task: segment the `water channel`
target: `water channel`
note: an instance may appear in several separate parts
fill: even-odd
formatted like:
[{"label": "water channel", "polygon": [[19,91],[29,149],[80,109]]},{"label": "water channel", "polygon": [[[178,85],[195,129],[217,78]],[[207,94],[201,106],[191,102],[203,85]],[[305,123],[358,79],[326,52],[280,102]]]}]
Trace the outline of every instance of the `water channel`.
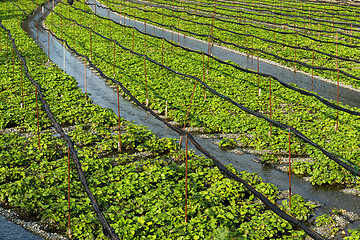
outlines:
[{"label": "water channel", "polygon": [[[51,60],[70,75],[74,77],[78,82],[78,87],[84,90],[85,86],[84,77],[85,70],[87,75],[87,92],[91,94],[93,102],[105,108],[110,108],[117,112],[117,96],[114,90],[105,84],[104,80],[90,70],[84,67],[84,63],[67,50],[59,42],[40,27],[37,30],[38,22],[41,27],[43,14],[39,8],[24,24],[24,30],[28,32],[29,36],[34,39],[45,52],[48,53],[48,37],[50,48],[49,54]],[[267,182],[273,183],[281,190],[286,190],[288,187],[288,175],[266,165],[260,164],[254,161],[257,157],[249,154],[239,155],[224,151],[218,148],[214,143],[215,140],[204,139],[194,136],[196,140],[204,148],[224,164],[231,164],[240,171],[244,170],[257,173]],[[345,194],[334,189],[322,187],[313,186],[308,182],[297,176],[292,176],[292,190],[293,194],[299,194],[305,198],[323,203],[325,206],[317,209],[316,215],[320,215],[324,213],[332,214],[331,210],[334,208],[340,208],[360,215],[360,202],[358,197]],[[147,126],[159,137],[179,138],[178,135],[145,111],[141,109],[124,99],[120,99],[121,112],[121,116],[127,120]],[[311,77],[298,73],[294,74],[291,70],[286,69],[264,62],[260,62],[260,71],[277,76],[279,79],[294,82],[301,87],[307,85],[311,81]],[[214,46],[212,53],[220,58],[229,59],[243,66],[250,68],[250,63],[248,58],[242,54],[220,47]],[[180,39],[180,44],[189,44],[185,46],[205,51],[207,51],[207,43],[190,38],[181,36]],[[322,90],[320,94],[327,98],[326,94],[332,95],[332,84],[320,81],[316,85],[318,90]],[[352,99],[349,94],[343,94],[347,89],[342,87],[341,92],[344,98],[341,98],[344,103],[355,106],[358,105]],[[147,23],[148,29],[153,30],[157,34],[166,37],[170,33],[154,27],[154,30]],[[97,13],[107,17],[108,13],[106,9],[97,8]],[[135,25],[135,21],[127,18],[126,24]],[[145,30],[141,22],[136,22],[136,27]],[[119,20],[119,16],[112,13],[109,14],[111,18]],[[353,223],[352,228],[358,227],[358,223]],[[352,97],[358,93],[352,92]],[[45,12],[45,17],[48,13],[49,12]],[[94,3],[94,0],[88,1]]]}]

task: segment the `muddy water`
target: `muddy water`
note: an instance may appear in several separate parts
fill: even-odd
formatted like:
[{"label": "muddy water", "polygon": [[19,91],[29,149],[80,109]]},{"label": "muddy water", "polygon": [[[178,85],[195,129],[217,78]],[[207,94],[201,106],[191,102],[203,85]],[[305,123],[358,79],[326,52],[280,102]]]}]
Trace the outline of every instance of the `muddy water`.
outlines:
[{"label": "muddy water", "polygon": [[[275,184],[281,190],[288,189],[288,175],[261,164],[251,161],[258,157],[248,154],[242,155],[238,155],[223,151],[213,144],[214,140],[201,139],[195,136],[196,141],[224,164],[231,164],[239,170],[245,170],[258,173],[265,181]],[[340,208],[360,214],[360,202],[358,197],[347,195],[332,189],[311,186],[311,184],[296,176],[292,176],[292,190],[293,194],[299,194],[308,199],[318,201],[326,205],[317,211],[320,213],[331,213],[332,208]],[[78,82],[78,86],[84,91],[85,84],[84,80],[85,70],[84,64],[69,52],[57,41],[49,35],[50,45],[50,59],[68,74],[73,76]],[[125,100],[121,98],[121,116],[127,120],[133,121],[137,124],[142,124],[147,126],[159,137],[164,137],[179,138],[179,136],[149,114]],[[104,81],[88,69],[86,69],[87,79],[87,92],[91,94],[92,100],[97,104],[105,108],[110,108],[117,112],[117,96],[115,91],[104,83]],[[40,27],[37,32],[36,22],[40,20],[41,27],[41,12],[37,11],[24,26],[30,37],[32,37],[47,54],[48,52],[48,33]],[[281,73],[284,69],[271,65],[274,71]],[[98,7],[98,13],[107,15],[107,11],[101,12]],[[136,27],[140,27],[139,22]]]}]

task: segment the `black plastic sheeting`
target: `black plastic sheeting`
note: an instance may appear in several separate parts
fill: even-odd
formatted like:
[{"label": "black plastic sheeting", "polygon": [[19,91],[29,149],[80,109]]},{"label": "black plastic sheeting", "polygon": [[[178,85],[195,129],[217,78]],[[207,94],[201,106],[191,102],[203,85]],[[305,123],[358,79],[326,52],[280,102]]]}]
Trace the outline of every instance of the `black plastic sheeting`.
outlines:
[{"label": "black plastic sheeting", "polygon": [[103,228],[104,234],[112,239],[118,240],[120,238],[116,234],[114,229],[109,225],[100,209],[96,199],[90,190],[79,160],[77,154],[76,150],[74,148],[74,144],[72,140],[66,135],[61,127],[57,122],[54,115],[52,113],[49,106],[44,98],[44,96],[41,90],[41,86],[30,76],[28,67],[27,66],[25,58],[20,54],[17,48],[9,30],[2,24],[2,21],[0,21],[0,26],[6,31],[14,49],[14,50],[24,67],[25,73],[27,77],[31,82],[37,89],[39,98],[44,110],[49,118],[53,124],[56,130],[66,142],[70,150],[71,155],[77,171],[78,177],[83,186],[86,193],[88,197],[91,201],[91,204],[94,210],[99,221]]}]

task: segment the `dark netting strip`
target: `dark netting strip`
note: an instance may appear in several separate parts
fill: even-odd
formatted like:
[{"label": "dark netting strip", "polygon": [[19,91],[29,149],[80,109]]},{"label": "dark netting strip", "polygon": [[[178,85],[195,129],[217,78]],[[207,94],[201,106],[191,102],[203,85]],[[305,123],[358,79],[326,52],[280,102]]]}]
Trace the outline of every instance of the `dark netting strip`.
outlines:
[{"label": "dark netting strip", "polygon": [[[284,16],[288,16],[291,18],[299,18],[311,20],[308,16],[311,14],[312,17],[325,17],[322,15],[313,14],[317,11],[303,10],[302,12],[295,10],[288,10],[277,12],[274,11],[274,8],[262,6],[260,9],[255,8],[251,9],[251,8],[242,7],[245,11],[256,12],[266,14],[271,14],[267,17],[276,17],[277,15]],[[217,2],[213,3],[208,3],[190,2],[174,0],[161,0],[164,2],[170,2],[169,5],[176,7],[179,5],[173,5],[173,3],[180,4],[180,7],[183,8],[188,7],[192,5],[199,6],[206,8],[213,7],[217,10],[220,10],[229,12],[238,13],[240,9],[235,7],[234,5],[222,5]],[[335,16],[332,14],[335,18],[342,20],[346,20],[352,22],[358,23],[358,20],[348,19],[339,17],[340,15],[336,14]],[[282,12],[298,13],[300,15],[288,14],[283,14]],[[237,3],[236,7],[241,6],[248,6],[245,4]],[[145,2],[150,3],[147,1],[140,1]],[[216,13],[221,15],[223,13]],[[356,17],[352,15],[348,16]]]},{"label": "dark netting strip", "polygon": [[69,147],[71,155],[77,171],[78,178],[82,184],[87,195],[91,201],[91,204],[95,212],[97,217],[103,228],[104,234],[112,239],[120,239],[116,234],[114,229],[109,225],[100,209],[96,199],[90,190],[79,160],[77,154],[76,150],[74,148],[74,144],[72,140],[66,135],[61,127],[57,122],[54,115],[52,113],[49,106],[46,101],[42,92],[41,91],[41,86],[30,76],[28,67],[27,66],[25,58],[20,54],[17,48],[9,30],[2,24],[2,21],[0,21],[0,26],[6,31],[14,49],[21,62],[24,67],[25,73],[27,77],[33,85],[37,87],[38,92],[38,96],[40,100],[47,115],[53,124],[56,130],[62,137],[65,140]]},{"label": "dark netting strip", "polygon": [[[158,2],[152,1],[151,3],[147,2],[141,2],[134,0],[128,0],[128,2],[139,4],[145,4],[151,6],[156,6],[170,10],[176,12],[185,13],[189,15],[207,18],[211,18],[212,17],[217,20],[222,21],[223,19],[214,17],[220,14],[215,11],[203,10],[202,8],[201,12],[205,13],[208,15],[201,14],[191,13],[184,10],[175,10],[173,6],[171,7],[167,7]],[[281,26],[285,25],[282,23],[280,24],[252,18],[242,15],[236,16],[222,13],[221,16],[232,19],[237,19],[240,17],[251,21],[255,21],[261,23]],[[261,17],[269,17],[269,15],[263,14],[257,14],[253,12],[239,10],[236,12],[247,15],[251,15]],[[308,21],[291,20],[277,16],[272,16],[280,20],[291,21],[297,23],[308,24]],[[318,22],[317,25],[324,26],[331,28],[334,26]],[[341,25],[346,25],[350,27],[351,25],[355,27],[356,24],[349,23],[345,23],[341,22]],[[111,3],[120,5],[124,5],[124,4],[117,2],[112,2],[109,0],[103,0]],[[347,31],[351,30],[348,28],[344,28],[340,26],[335,28]],[[287,26],[294,28],[301,28],[294,25],[284,24]],[[353,36],[340,31],[339,31],[338,34]],[[359,29],[354,28],[352,32],[360,32]],[[191,7],[188,8],[196,12],[198,9]],[[308,31],[322,32],[318,30],[310,30]],[[131,8],[133,6],[125,5]],[[332,23],[332,21],[329,22]],[[233,23],[236,24],[236,22]]]},{"label": "dark netting strip", "polygon": [[[311,8],[311,12],[324,12],[324,7],[325,7],[330,10],[328,5],[338,7],[343,9],[331,9],[331,11],[335,12],[346,11],[360,14],[359,10],[357,12],[359,6],[348,3],[345,5],[340,5],[336,3],[323,1],[317,1],[315,2],[311,2],[312,4]],[[213,2],[215,2],[214,1],[223,3],[234,4],[239,4],[247,6],[259,6],[257,7],[267,6],[271,8],[290,8],[299,11],[307,12],[303,8],[299,8],[295,7],[293,2],[291,1],[281,1],[280,6],[278,5],[274,5],[274,2],[262,0],[260,4],[258,3],[246,3],[236,1],[214,0],[208,0]],[[319,7],[315,5],[320,5],[317,3],[327,3],[327,5],[325,6]],[[346,16],[348,15],[344,15],[336,13],[337,15],[342,16]],[[290,5],[285,5],[285,3],[287,3]],[[313,9],[319,9],[314,11]],[[348,8],[343,8],[345,6]],[[352,16],[354,15],[350,15],[348,16]]]},{"label": "dark netting strip", "polygon": [[[308,235],[317,240],[323,240],[327,239],[310,228],[300,221],[289,215],[278,207],[277,205],[273,203],[265,196],[259,192],[244,180],[229,170],[218,160],[203,148],[201,146],[193,137],[191,134],[184,131],[170,124],[159,116],[153,111],[149,108],[144,105],[135,98],[127,88],[122,85],[122,83],[106,75],[96,66],[92,62],[89,57],[78,52],[68,44],[66,40],[62,39],[57,36],[50,30],[48,30],[54,37],[65,44],[69,50],[82,57],[85,58],[92,68],[94,68],[102,77],[111,81],[119,86],[130,98],[130,100],[143,109],[147,111],[157,119],[165,124],[165,125],[179,134],[185,136],[194,144],[195,148],[201,152],[206,156],[212,160],[215,165],[225,176],[243,184],[254,196],[260,199],[265,205],[279,216],[285,220],[304,230]],[[130,50],[131,49],[126,49],[134,54],[144,56],[146,57],[146,55],[139,54]]]},{"label": "dark netting strip", "polygon": [[[331,68],[314,66],[300,61],[286,58],[277,55],[260,49],[250,48],[242,46],[239,45],[231,42],[224,41],[211,35],[205,34],[201,34],[181,29],[175,26],[158,23],[150,19],[139,17],[134,16],[129,14],[124,14],[127,16],[133,17],[146,21],[160,25],[160,26],[169,27],[176,30],[180,32],[186,33],[200,37],[203,37],[210,38],[216,41],[227,45],[231,45],[244,50],[257,51],[258,51],[266,55],[269,55],[284,61],[295,63],[296,63],[305,67],[317,70],[323,70],[342,73],[344,75],[357,80],[360,80],[360,77],[353,75],[342,70]],[[342,60],[347,58],[338,57],[330,54],[325,54]],[[106,8],[108,8],[97,4],[87,4],[90,5],[96,5],[100,7]],[[349,61],[353,61],[358,62],[358,60],[352,60],[348,59]],[[247,34],[247,36],[252,36],[248,34]],[[113,10],[111,11],[118,12],[114,10]],[[291,45],[287,45],[285,46],[289,46]]]},{"label": "dark netting strip", "polygon": [[171,72],[178,75],[195,80],[202,84],[206,89],[215,95],[228,101],[242,110],[248,113],[257,117],[265,120],[280,128],[287,129],[294,133],[294,134],[305,142],[313,146],[321,151],[325,155],[341,166],[355,175],[360,176],[360,172],[359,172],[354,168],[342,161],[339,157],[332,153],[324,149],[316,143],[311,140],[299,131],[294,128],[290,126],[277,121],[271,119],[263,115],[248,108],[226,96],[218,92],[214,89],[209,86],[197,77],[187,74],[182,73],[160,63],[152,59],[145,54],[138,53],[126,47],[121,45],[117,40],[109,38],[95,31],[90,27],[79,24],[76,20],[68,18],[54,11],[52,12],[63,17],[63,18],[73,22],[82,27],[88,29],[94,33],[102,38],[114,43],[124,50],[129,52],[135,55],[140,57],[145,58],[150,62],[162,67]]},{"label": "dark netting strip", "polygon": [[[333,14],[334,13],[325,12],[323,8],[320,10],[316,10],[312,9],[313,5],[311,9],[298,8],[292,4],[291,9],[287,9],[282,5],[269,5],[254,3],[243,2],[239,2],[231,1],[233,2],[218,0],[210,0],[208,1],[213,3],[201,3],[203,4],[213,6],[219,6],[219,5],[226,8],[223,10],[225,10],[229,9],[225,7],[232,7],[244,6],[244,8],[246,8],[251,11],[254,10],[250,7],[257,7],[262,9],[258,9],[256,10],[269,9],[273,9],[271,10],[277,9],[278,11],[291,12],[298,12],[301,14],[317,13],[321,13],[332,16]],[[360,15],[354,15],[342,14],[336,13],[335,17],[342,16],[356,17],[360,17]],[[330,10],[336,12],[344,11],[345,10],[335,9]],[[323,17],[325,16],[319,15]],[[180,1],[175,1],[178,2]],[[190,3],[192,2],[187,2]],[[226,5],[229,4],[231,5]]]},{"label": "dark netting strip", "polygon": [[[99,18],[107,20],[111,20],[114,23],[123,27],[128,28],[134,28],[138,32],[144,35],[159,39],[162,39],[168,43],[176,47],[180,48],[189,52],[200,54],[204,54],[209,57],[222,64],[234,67],[234,68],[244,72],[259,75],[265,77],[270,77],[277,81],[282,85],[287,88],[295,91],[301,94],[314,97],[326,105],[332,108],[354,115],[360,116],[360,112],[354,111],[337,105],[315,94],[299,88],[295,87],[280,80],[277,77],[255,71],[249,69],[243,68],[238,65],[227,62],[220,59],[207,53],[202,52],[197,50],[193,50],[183,46],[179,45],[172,41],[170,41],[165,38],[143,32],[137,28],[130,26],[121,24],[113,20],[94,13],[90,13],[80,8],[72,7],[76,10],[82,11],[82,12],[95,15]],[[111,8],[103,7],[103,8],[111,10],[113,12],[119,13]]]},{"label": "dark netting strip", "polygon": [[[166,14],[152,10],[147,10],[142,8],[109,1],[110,0],[103,0],[111,3],[120,5],[150,13],[155,13],[162,16],[179,19],[183,21],[205,26],[211,26],[219,30],[242,36],[253,37],[260,40],[283,46],[290,47],[294,49],[298,49],[310,51],[314,50],[319,53],[336,58],[340,58],[335,55],[328,54],[323,52],[316,49],[306,48],[290,45],[285,44],[280,42],[274,41],[259,37],[255,35],[249,34],[245,34],[241,33],[218,27],[209,23],[204,23],[184,18],[180,16],[177,16]],[[330,44],[334,44],[351,48],[360,48],[360,45],[347,44],[339,42],[333,41],[329,41],[319,40],[313,37],[307,35],[298,31],[292,32],[286,32],[260,26],[247,23],[236,22],[229,20],[213,17],[215,19],[222,22],[227,23],[235,24],[241,26],[248,26],[259,29],[272,32],[283,35],[297,35],[311,40],[315,42]],[[358,39],[360,39],[360,36],[353,35],[341,32],[342,31],[330,31],[309,29],[309,28],[293,26],[288,24],[278,24],[270,22],[262,21],[259,20],[257,21],[266,24],[282,26],[287,26],[290,28],[296,28],[307,31],[319,32],[323,33],[336,34],[342,35]],[[166,25],[147,18],[138,17],[138,16],[122,12],[117,13],[130,17],[149,20],[153,23],[166,27],[176,27],[172,25]],[[191,13],[187,14],[205,18],[212,18],[212,16],[204,16],[199,14]],[[343,58],[341,60],[348,61],[354,61],[353,59]],[[88,3],[88,5],[96,5],[100,7],[107,8],[101,5]],[[186,12],[179,10],[171,10],[177,12]],[[187,31],[181,29],[177,28],[181,31]]]}]

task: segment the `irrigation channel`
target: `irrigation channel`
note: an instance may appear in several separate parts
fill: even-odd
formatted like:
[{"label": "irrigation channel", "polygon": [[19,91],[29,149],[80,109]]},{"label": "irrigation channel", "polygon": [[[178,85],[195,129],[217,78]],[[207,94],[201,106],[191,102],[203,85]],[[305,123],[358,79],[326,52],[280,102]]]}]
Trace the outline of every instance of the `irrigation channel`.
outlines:
[{"label": "irrigation channel", "polygon": [[[91,97],[94,102],[102,107],[107,108],[117,109],[117,94],[112,88],[105,84],[105,81],[89,69],[84,67],[84,63],[70,52],[46,31],[42,27],[36,28],[43,24],[43,16],[47,16],[49,12],[42,13],[41,9],[38,9],[23,25],[24,30],[28,32],[29,36],[34,39],[54,63],[76,79],[79,87],[85,91],[85,80],[84,76],[86,70],[87,82],[87,92],[91,94]],[[324,213],[332,215],[332,208],[340,208],[360,215],[360,202],[358,197],[345,194],[335,189],[313,186],[308,182],[301,178],[296,176],[292,176],[292,193],[301,195],[306,199],[308,199],[322,203],[326,206],[317,209],[315,214],[320,215]],[[266,181],[274,184],[281,190],[286,190],[288,187],[288,175],[266,165],[260,164],[254,160],[256,156],[248,154],[238,155],[222,150],[210,139],[203,139],[195,135],[196,140],[213,155],[217,158],[224,164],[231,164],[240,171],[244,170],[257,173]],[[159,137],[180,138],[177,134],[165,126],[145,111],[137,107],[125,99],[121,99],[121,116],[129,121],[133,121],[137,124],[142,124],[147,126]],[[307,89],[312,78],[299,72],[295,73],[288,69],[261,61],[260,64],[260,72],[262,72],[273,75],[284,81],[296,83],[300,87]],[[231,60],[242,66],[250,68],[251,64],[251,58],[247,58],[245,54],[238,53],[215,45],[210,52],[214,55],[225,60]],[[314,91],[327,98],[336,98],[336,85],[317,80],[314,85]],[[360,104],[355,102],[359,100],[358,93],[344,87],[340,88],[340,98],[343,103],[353,106],[359,106]],[[203,51],[207,51],[209,45],[205,42],[201,41],[181,35],[179,44]],[[150,26],[148,23],[147,28],[148,32],[153,32],[158,35],[171,39],[171,32],[158,28]],[[127,25],[136,25],[137,28],[144,31],[144,25],[140,22],[125,18]],[[107,17],[109,12],[105,9],[97,8],[97,13]],[[120,16],[110,13],[110,18],[118,21]],[[354,228],[359,227],[359,222],[354,222],[348,226]],[[90,4],[95,2],[90,0]],[[50,47],[48,53],[48,43]]]}]

